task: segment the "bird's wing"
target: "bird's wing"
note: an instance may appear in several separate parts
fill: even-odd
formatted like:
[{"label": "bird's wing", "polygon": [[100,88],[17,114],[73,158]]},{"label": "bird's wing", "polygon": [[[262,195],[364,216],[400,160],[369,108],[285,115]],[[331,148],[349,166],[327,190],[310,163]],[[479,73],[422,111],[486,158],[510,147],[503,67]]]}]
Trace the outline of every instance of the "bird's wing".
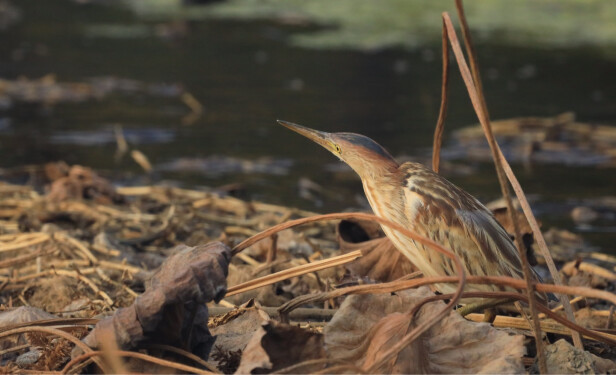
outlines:
[{"label": "bird's wing", "polygon": [[[461,254],[478,261],[486,267],[485,275],[504,275],[503,271],[514,277],[522,277],[521,261],[516,248],[508,234],[493,216],[488,209],[470,194],[439,175],[419,164],[409,162],[404,164],[399,168],[404,171],[406,188],[405,194],[407,202],[416,202],[409,206],[416,211],[411,211],[406,213],[421,222],[424,230],[429,237],[446,244],[452,249],[462,246],[467,248],[461,250]],[[480,254],[473,253],[471,241]]]},{"label": "bird's wing", "polygon": [[[481,206],[471,210],[463,209],[457,209],[456,212],[464,227],[468,234],[473,240],[482,253],[485,259],[493,262],[497,262],[501,264],[500,270],[506,269],[511,271],[511,277],[522,277],[523,275],[519,254],[509,235],[493,216],[484,208]],[[500,250],[500,254],[494,253]]]}]

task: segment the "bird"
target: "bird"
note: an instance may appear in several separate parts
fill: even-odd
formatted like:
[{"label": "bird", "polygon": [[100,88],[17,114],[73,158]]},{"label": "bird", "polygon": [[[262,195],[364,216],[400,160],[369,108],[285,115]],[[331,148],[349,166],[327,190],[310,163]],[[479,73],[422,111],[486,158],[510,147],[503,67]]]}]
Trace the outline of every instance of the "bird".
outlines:
[{"label": "bird", "polygon": [[[510,236],[489,210],[477,199],[439,174],[419,163],[413,162],[398,163],[386,149],[370,138],[360,134],[343,132],[331,133],[316,130],[286,121],[278,120],[280,124],[324,147],[353,169],[361,180],[365,194],[375,215],[392,222],[430,239],[456,254],[462,263],[466,274],[477,276],[503,276],[523,278],[523,264],[519,253]],[[382,225],[385,234],[399,251],[403,253],[425,276],[452,276],[457,274],[453,260],[441,254],[397,231]],[[502,287],[494,285],[467,285],[465,291],[501,291]],[[456,288],[455,284],[436,284],[436,289],[443,294],[454,293]],[[533,277],[540,282],[540,278],[531,267]],[[545,302],[547,295],[536,293]],[[469,302],[480,303],[477,299],[465,299]]]}]

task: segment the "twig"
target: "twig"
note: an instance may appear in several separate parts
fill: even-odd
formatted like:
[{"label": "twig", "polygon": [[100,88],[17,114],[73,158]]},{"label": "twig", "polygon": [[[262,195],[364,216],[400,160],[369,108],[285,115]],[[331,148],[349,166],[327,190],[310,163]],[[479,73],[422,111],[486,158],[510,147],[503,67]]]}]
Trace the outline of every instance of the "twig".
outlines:
[{"label": "twig", "polygon": [[76,248],[85,255],[87,259],[91,261],[93,264],[97,264],[98,260],[86,246],[76,239],[64,233],[59,232],[54,234],[54,239],[58,240],[62,242],[67,242]]},{"label": "twig", "polygon": [[276,261],[277,253],[277,248],[278,236],[279,235],[275,234],[271,236],[271,241],[270,245],[268,249],[266,260],[266,264],[271,264],[275,259]]},{"label": "twig", "polygon": [[129,294],[130,295],[135,298],[139,296],[139,294],[134,291],[126,285],[117,281],[113,280],[107,276],[101,268],[96,268],[96,271],[99,276],[104,281],[119,287]]},{"label": "twig", "polygon": [[477,62],[470,38],[461,0],[455,0],[460,20],[463,25],[463,35],[473,70],[472,76],[466,64],[454,29],[448,14],[443,12],[443,18],[448,32],[448,36],[462,76],[468,91],[472,103],[486,136],[494,161],[501,190],[507,204],[507,209],[514,227],[515,243],[520,255],[524,278],[528,286],[527,291],[534,329],[540,373],[547,373],[547,367],[541,339],[541,333],[535,305],[536,301],[533,287],[534,283],[522,241],[519,224],[515,217],[515,213],[504,171],[502,165],[501,156],[497,151],[498,147],[490,125],[487,107],[481,86]]},{"label": "twig", "polygon": [[105,302],[111,307],[114,303],[113,300],[92,281],[85,276],[86,273],[93,273],[97,270],[93,268],[88,268],[88,269],[76,271],[50,269],[37,274],[29,275],[13,279],[9,279],[10,282],[16,283],[45,276],[54,275],[64,276],[71,277],[83,282],[88,285],[93,292],[98,296],[102,297]]},{"label": "twig", "polygon": [[245,292],[255,289],[278,282],[294,277],[300,276],[309,273],[349,263],[362,256],[361,250],[357,250],[343,255],[334,257],[319,261],[306,264],[288,269],[258,278],[230,287],[226,293],[226,297]]},{"label": "twig", "polygon": [[35,245],[40,244],[49,240],[50,236],[45,233],[37,233],[36,236],[28,236],[26,240],[11,244],[0,244],[0,252],[4,252],[11,251]]},{"label": "twig", "polygon": [[449,65],[449,50],[447,42],[447,31],[445,26],[443,23],[442,36],[442,75],[441,100],[439,114],[434,135],[432,161],[432,167],[434,171],[438,173],[440,162],[440,152],[441,148],[445,122],[447,113],[448,93],[449,71],[448,67]]},{"label": "twig", "polygon": [[[399,280],[386,283],[354,286],[331,291],[299,296],[279,307],[280,314],[285,314],[302,305],[309,303],[314,303],[351,294],[365,294],[390,293],[402,290],[426,285],[444,283],[457,283],[457,278],[453,276],[440,276],[438,277],[427,277],[411,280]],[[539,283],[535,285],[537,291],[559,293],[573,295],[580,295],[592,298],[603,299],[616,305],[616,294],[591,288],[556,285]],[[501,276],[469,276],[465,279],[467,284],[486,284],[506,286],[517,289],[526,289],[527,285],[524,280]],[[559,316],[542,305],[538,304],[540,310],[564,325],[575,330],[579,326],[569,320]],[[588,336],[600,341],[604,339],[603,334],[591,330]],[[506,295],[506,292],[482,292],[477,294],[483,297],[491,293],[499,298]],[[527,302],[527,297],[523,296],[522,300]],[[554,315],[562,319],[559,321]],[[467,291],[466,295],[470,295]]]},{"label": "twig", "polygon": [[18,264],[26,262],[30,260],[35,259],[38,257],[49,255],[56,253],[59,249],[54,249],[43,252],[43,250],[41,249],[32,253],[21,256],[8,259],[0,261],[0,268],[6,268],[14,266]]},{"label": "twig", "polygon": [[183,356],[190,359],[196,363],[204,367],[208,370],[214,373],[219,374],[220,372],[214,366],[195,355],[185,350],[175,347],[169,345],[159,344],[152,344],[147,347],[160,350],[172,352]]},{"label": "twig", "polygon": [[[283,374],[302,373],[299,369],[309,366],[325,365],[338,363],[346,367],[344,368],[351,369],[351,373],[365,373],[362,369],[358,367],[353,364],[347,364],[345,360],[330,358],[320,358],[308,360],[271,372],[271,374]],[[334,370],[340,366],[334,366],[335,367],[329,367],[323,370],[328,374],[336,373]],[[307,371],[303,371],[304,373]]]},{"label": "twig", "polygon": [[560,270],[566,274],[573,272],[575,268],[576,269],[596,275],[606,279],[610,281],[616,281],[616,274],[604,268],[597,265],[585,262],[572,261],[565,264]]},{"label": "twig", "polygon": [[[616,345],[616,335],[609,334],[594,330],[587,329],[572,322],[560,315],[551,311],[546,306],[538,304],[538,309],[553,319],[574,331],[585,335],[598,341],[606,343],[609,345]],[[462,296],[464,298],[505,298],[518,300],[528,303],[528,299],[526,295],[520,293],[510,292],[464,292]],[[439,300],[444,300],[450,298],[453,294],[446,294],[442,295],[436,295],[428,298],[420,302],[420,305],[423,304]]]},{"label": "twig", "polygon": [[[502,328],[512,328],[526,330],[530,330],[530,326],[525,318],[497,315],[491,324],[495,327]],[[571,329],[553,320],[541,320],[542,331],[562,335],[571,336]],[[484,314],[478,314],[472,313],[465,316],[466,319],[477,322],[483,322]],[[616,336],[612,335],[608,335],[613,339],[616,340]],[[592,338],[588,336],[584,336],[588,338]]]},{"label": "twig", "polygon": [[[93,351],[87,345],[72,335],[68,333],[58,329],[49,327],[37,326],[29,326],[31,327],[26,327],[11,329],[4,331],[0,332],[0,338],[22,333],[41,332],[61,337],[71,342],[81,349],[85,353],[90,353]],[[104,365],[100,359],[95,359],[95,361],[100,368],[104,371],[109,373],[109,369]]]},{"label": "twig", "polygon": [[[130,357],[139,359],[159,365],[177,369],[184,372],[199,374],[214,374],[213,372],[207,371],[194,367],[178,363],[157,358],[141,353],[119,350],[115,351],[110,351],[111,354],[127,357]],[[72,359],[69,363],[66,364],[61,373],[62,374],[67,374],[71,367],[89,358],[106,355],[105,351],[90,351],[92,352],[85,353]]]},{"label": "twig", "polygon": [[[555,284],[562,285],[560,276],[528,202],[516,177],[495,140],[490,127],[487,107],[483,93],[481,80],[479,74],[478,65],[471,40],[462,5],[461,0],[456,0],[456,5],[462,25],[462,29],[468,52],[473,73],[472,78],[468,68],[465,64],[461,50],[458,52],[454,46],[454,42],[450,39],[464,80],[468,90],[471,100],[488,140],[496,167],[504,197],[508,197],[508,191],[503,183],[501,171],[505,173],[511,184],[534,234],[535,239],[546,261],[547,265]],[[569,319],[575,321],[572,307],[565,296],[558,296]],[[524,248],[519,245],[519,231],[517,220],[512,220],[516,236],[516,244],[521,254]],[[583,349],[583,345],[579,334],[572,332],[573,341],[577,348]],[[513,211],[510,205],[510,200],[506,198],[509,215],[513,215]],[[452,25],[450,34],[455,37]],[[456,38],[457,49],[460,49]],[[443,13],[444,20],[447,13]]]},{"label": "twig", "polygon": [[98,333],[97,337],[97,341],[99,342],[102,353],[103,352],[102,356],[115,374],[124,374],[128,373],[125,367],[121,357],[115,354],[119,350],[115,336],[115,333],[113,333],[108,330],[104,330]]},{"label": "twig", "polygon": [[[516,177],[507,161],[506,161],[499,147],[498,151],[502,161],[504,169],[517,197],[521,207],[532,229],[534,238],[543,255],[553,280],[556,285],[563,285],[560,275],[552,258],[540,228],[530,206]],[[560,294],[559,299],[564,308],[567,317],[570,321],[575,322],[575,318],[571,304],[568,298]],[[575,347],[583,350],[583,344],[580,335],[572,331],[572,336]]]},{"label": "twig", "polygon": [[63,328],[73,328],[78,329],[87,328],[86,325],[93,325],[98,323],[100,319],[94,318],[54,318],[52,319],[45,319],[33,321],[14,324],[10,326],[6,327],[0,328],[0,333],[10,330],[20,328],[36,326],[66,326]]},{"label": "twig", "polygon": [[[312,320],[330,320],[337,311],[337,309],[306,308],[299,308],[292,311],[287,317],[291,320],[299,321]],[[236,308],[213,306],[208,308],[210,316],[222,315],[234,310]],[[278,307],[273,307],[261,306],[260,308],[273,318],[280,316],[278,309]]]}]

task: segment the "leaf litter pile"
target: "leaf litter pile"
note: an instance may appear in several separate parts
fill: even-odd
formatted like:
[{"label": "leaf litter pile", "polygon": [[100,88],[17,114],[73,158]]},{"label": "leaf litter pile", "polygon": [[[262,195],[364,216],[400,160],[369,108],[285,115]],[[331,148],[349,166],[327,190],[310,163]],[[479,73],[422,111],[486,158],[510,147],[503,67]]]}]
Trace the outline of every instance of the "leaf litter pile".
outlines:
[{"label": "leaf litter pile", "polygon": [[[0,349],[2,372],[35,373],[275,373],[547,373],[616,373],[616,332],[613,328],[616,278],[616,257],[585,250],[583,239],[571,233],[554,229],[542,234],[519,186],[492,135],[461,2],[456,1],[471,66],[469,70],[447,13],[443,15],[443,100],[435,137],[433,168],[439,170],[439,153],[446,107],[448,40],[491,148],[501,183],[509,179],[522,212],[518,212],[507,188],[503,190],[506,203],[494,206],[494,214],[528,255],[528,263],[538,262],[549,283],[535,284],[504,277],[478,277],[461,273],[456,277],[424,277],[385,237],[379,225],[387,225],[425,244],[425,239],[382,219],[363,213],[318,214],[259,202],[247,202],[219,193],[154,186],[117,188],[89,168],[58,163],[44,166],[45,189],[0,183]],[[491,310],[461,313],[453,309],[461,297],[506,297],[519,302]],[[492,283],[529,292],[467,293],[462,289],[468,283]],[[536,302],[532,289],[561,295],[561,302],[546,306]],[[432,285],[446,282],[458,284],[456,294],[435,295]],[[450,257],[447,250],[433,245],[434,250]]]},{"label": "leaf litter pile", "polygon": [[[40,371],[86,372],[97,363],[110,371],[167,372],[269,372],[288,368],[290,372],[333,371],[344,364],[343,371],[359,371],[375,364],[386,349],[401,339],[409,328],[433,316],[443,302],[425,304],[410,321],[407,312],[433,294],[428,286],[391,293],[349,295],[307,301],[306,296],[318,297],[353,287],[367,287],[418,276],[414,268],[390,243],[376,223],[360,220],[314,223],[282,231],[259,242],[232,257],[230,249],[248,237],[277,224],[315,215],[309,212],[204,192],[162,187],[115,187],[87,167],[73,166],[63,176],[55,163],[44,168],[50,181],[46,194],[40,195],[30,186],[0,184],[0,215],[1,293],[2,311],[0,315],[3,370],[11,372]],[[517,313],[503,310],[492,323],[481,323],[483,314],[471,314],[465,318],[453,311],[404,349],[394,359],[375,368],[375,372],[518,372],[531,365],[534,347],[526,320]],[[560,338],[569,336],[568,330],[550,318],[540,319],[546,340],[554,343],[546,351],[556,364],[573,366],[570,371],[608,371],[614,363],[606,359],[616,356],[611,346],[598,340],[585,340],[587,351],[578,351]],[[577,254],[577,261],[565,262],[562,273],[569,285],[614,290],[616,258],[590,252]],[[345,265],[325,269],[235,294],[244,282],[336,256],[359,251],[364,255]],[[577,301],[576,321],[614,340],[611,309],[604,301],[588,298]],[[565,231],[553,231],[548,238],[553,245],[580,247],[580,239]],[[293,301],[302,307],[280,314]],[[575,362],[561,359],[565,352],[576,357]],[[143,358],[129,357],[125,352],[141,354]],[[58,330],[73,339],[57,335]],[[80,339],[86,346],[74,344]]]}]

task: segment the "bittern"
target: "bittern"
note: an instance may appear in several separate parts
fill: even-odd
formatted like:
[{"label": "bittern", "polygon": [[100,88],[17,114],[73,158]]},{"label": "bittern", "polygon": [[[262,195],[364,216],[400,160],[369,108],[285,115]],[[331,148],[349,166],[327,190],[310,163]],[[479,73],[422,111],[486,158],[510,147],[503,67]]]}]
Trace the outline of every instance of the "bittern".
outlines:
[{"label": "bittern", "polygon": [[[504,276],[523,278],[522,262],[516,247],[508,234],[487,208],[474,197],[438,174],[418,163],[410,162],[399,164],[386,149],[368,137],[353,133],[327,133],[284,121],[277,121],[282,125],[304,136],[322,146],[351,167],[361,178],[365,194],[375,214],[432,240],[455,253],[463,264],[467,274],[478,276]],[[396,247],[426,276],[455,276],[455,267],[452,260],[400,233],[386,226],[382,226],[383,231]],[[488,285],[467,285],[466,291],[498,291],[499,287]],[[435,286],[441,293],[453,293],[456,288],[452,283]],[[539,279],[533,270],[533,277]]]}]

